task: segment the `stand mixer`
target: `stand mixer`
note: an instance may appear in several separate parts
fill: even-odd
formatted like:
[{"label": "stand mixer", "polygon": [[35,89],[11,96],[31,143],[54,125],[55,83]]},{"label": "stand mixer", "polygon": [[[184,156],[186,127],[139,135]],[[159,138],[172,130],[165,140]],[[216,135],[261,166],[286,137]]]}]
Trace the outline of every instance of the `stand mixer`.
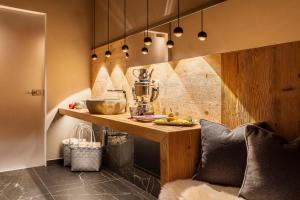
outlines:
[{"label": "stand mixer", "polygon": [[152,102],[158,98],[159,92],[159,84],[156,80],[151,80],[152,72],[153,74],[153,69],[150,70],[145,68],[142,68],[138,69],[134,69],[132,72],[134,77],[135,77],[139,80],[135,81],[134,86],[132,89],[132,93],[135,101],[136,101],[137,105],[137,109],[138,115],[153,114],[153,111],[151,111],[151,106]]}]

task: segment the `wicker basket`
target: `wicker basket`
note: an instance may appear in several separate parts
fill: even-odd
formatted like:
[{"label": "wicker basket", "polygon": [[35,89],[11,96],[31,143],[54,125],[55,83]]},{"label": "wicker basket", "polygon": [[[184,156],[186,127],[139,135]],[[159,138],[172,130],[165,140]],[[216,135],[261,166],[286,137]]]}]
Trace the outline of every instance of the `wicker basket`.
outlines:
[{"label": "wicker basket", "polygon": [[[75,144],[70,146],[71,150],[71,171],[99,171],[102,163],[102,150],[101,143],[95,141],[95,135],[92,128],[91,127],[86,125],[82,125],[80,128],[78,136],[78,144]],[[84,131],[85,131],[90,134],[90,142],[82,142],[81,136],[83,135]]]},{"label": "wicker basket", "polygon": [[[69,138],[65,139],[62,141],[63,147],[64,164],[64,166],[70,166],[71,164],[71,146],[73,145],[77,145],[78,143],[78,138],[72,138],[70,133]],[[75,125],[71,133],[75,133],[74,134],[75,137],[77,136],[78,137],[78,133],[80,129],[80,128],[83,124],[81,123],[76,125]],[[83,141],[85,141],[84,139]]]}]

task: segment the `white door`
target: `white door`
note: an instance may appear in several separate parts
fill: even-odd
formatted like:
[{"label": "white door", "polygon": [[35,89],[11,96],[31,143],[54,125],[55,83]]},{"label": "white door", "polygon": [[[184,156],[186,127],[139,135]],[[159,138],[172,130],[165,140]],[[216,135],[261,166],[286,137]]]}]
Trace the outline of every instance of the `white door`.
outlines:
[{"label": "white door", "polygon": [[[32,12],[0,6],[0,171],[5,171],[30,167],[44,165],[45,163],[45,143],[44,128],[45,104],[43,92],[45,85],[45,75],[44,71],[45,67],[45,29],[46,18],[45,14]],[[31,93],[32,89],[37,91],[37,93]]]}]

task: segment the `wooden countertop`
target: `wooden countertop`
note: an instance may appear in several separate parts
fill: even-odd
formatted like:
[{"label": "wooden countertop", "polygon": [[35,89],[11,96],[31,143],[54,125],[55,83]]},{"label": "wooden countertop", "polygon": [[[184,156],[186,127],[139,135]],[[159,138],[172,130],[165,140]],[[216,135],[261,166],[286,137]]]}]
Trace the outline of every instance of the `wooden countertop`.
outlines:
[{"label": "wooden countertop", "polygon": [[195,132],[200,132],[200,125],[196,125],[192,127],[168,126],[156,125],[152,123],[146,123],[134,121],[129,118],[129,114],[109,115],[93,115],[89,113],[87,109],[75,110],[60,108],[58,112],[62,115],[65,115],[86,121],[97,124],[101,125],[117,130],[126,132],[132,135],[140,137],[154,141],[159,142],[170,135],[175,134],[181,134]]}]

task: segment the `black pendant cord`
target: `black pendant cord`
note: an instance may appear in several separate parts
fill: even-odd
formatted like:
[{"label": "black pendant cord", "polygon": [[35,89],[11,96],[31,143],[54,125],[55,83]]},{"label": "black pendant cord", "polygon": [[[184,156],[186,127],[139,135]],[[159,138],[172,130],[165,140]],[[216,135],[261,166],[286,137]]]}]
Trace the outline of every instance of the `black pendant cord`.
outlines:
[{"label": "black pendant cord", "polygon": [[127,17],[126,12],[126,8],[127,4],[126,0],[124,0],[124,45],[126,42],[126,26],[127,28],[126,23],[126,15]]},{"label": "black pendant cord", "polygon": [[110,22],[109,18],[110,14],[110,9],[109,11],[110,5],[109,7],[110,0],[108,0],[107,6],[108,12],[107,10],[108,15],[107,18],[108,22],[107,20],[107,27],[108,25],[107,30],[107,38],[108,52],[109,50],[109,31],[110,33],[109,28],[109,24],[110,26],[109,22]]},{"label": "black pendant cord", "polygon": [[149,17],[148,18],[149,8],[149,4],[148,0],[146,0],[147,6],[147,31],[146,29],[147,33],[147,37],[148,37],[148,33],[149,21],[148,23]]},{"label": "black pendant cord", "polygon": [[207,34],[204,30],[204,12],[202,9],[200,15],[201,13],[201,20],[200,18],[201,24],[201,30],[198,34],[198,39],[201,41],[205,41],[207,38]]},{"label": "black pendant cord", "polygon": [[203,10],[201,10],[201,31],[203,31],[203,25],[204,27],[203,23],[204,19],[203,14]]},{"label": "black pendant cord", "polygon": [[95,18],[96,12],[96,0],[94,0],[93,3],[93,52],[95,55],[95,45],[96,47],[95,42],[95,35],[96,35],[95,31],[96,31],[95,27],[96,21],[95,23],[96,19],[96,16]]},{"label": "black pendant cord", "polygon": [[[144,30],[144,39],[146,36],[146,32]],[[144,49],[146,47],[144,42]]]},{"label": "black pendant cord", "polygon": [[169,39],[170,41],[172,39],[172,35],[171,37],[172,34],[171,35],[172,30],[172,23],[170,21],[169,26]]},{"label": "black pendant cord", "polygon": [[179,27],[180,13],[180,0],[178,0],[177,8],[178,10],[177,9],[178,13],[177,18],[178,27]]}]

